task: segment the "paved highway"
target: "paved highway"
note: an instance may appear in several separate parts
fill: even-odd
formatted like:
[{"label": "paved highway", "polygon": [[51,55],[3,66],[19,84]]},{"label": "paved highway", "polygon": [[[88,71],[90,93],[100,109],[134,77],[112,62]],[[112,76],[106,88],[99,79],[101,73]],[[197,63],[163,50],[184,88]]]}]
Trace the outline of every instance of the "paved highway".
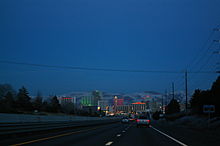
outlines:
[{"label": "paved highway", "polygon": [[[113,124],[104,125],[89,127],[80,128],[47,134],[35,135],[31,135],[20,138],[16,138],[0,141],[0,145],[15,145],[13,146],[24,145],[49,146],[53,145],[76,146],[106,146],[110,145],[115,146],[155,146],[159,145],[168,146],[176,146],[180,145],[184,146],[189,145],[205,145],[207,144],[200,141],[202,140],[196,139],[191,140],[189,137],[192,137],[189,132],[188,137],[181,137],[181,132],[184,136],[185,131],[182,132],[177,129],[178,133],[176,137],[174,132],[170,131],[167,133],[167,129],[163,129],[162,127],[157,128],[157,125],[152,124],[150,128],[143,127],[138,129],[134,123],[128,124],[122,124],[118,122]],[[213,144],[209,142],[209,145],[216,145],[217,143]]]}]

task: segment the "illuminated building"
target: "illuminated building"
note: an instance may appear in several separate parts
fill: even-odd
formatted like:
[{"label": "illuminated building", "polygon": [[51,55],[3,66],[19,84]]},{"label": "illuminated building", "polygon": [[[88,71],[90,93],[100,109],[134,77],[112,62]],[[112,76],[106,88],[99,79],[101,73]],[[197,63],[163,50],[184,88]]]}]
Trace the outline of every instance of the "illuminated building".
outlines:
[{"label": "illuminated building", "polygon": [[94,96],[86,96],[82,97],[80,102],[82,106],[97,106],[96,99],[95,101]]},{"label": "illuminated building", "polygon": [[116,113],[120,112],[129,113],[146,112],[147,110],[147,108],[146,103],[140,102],[135,102],[137,103],[133,103],[129,105],[119,105],[115,107],[115,111]]},{"label": "illuminated building", "polygon": [[75,104],[76,102],[76,98],[72,97],[58,97],[58,100],[61,105],[62,105],[66,104],[71,103]]},{"label": "illuminated building", "polygon": [[102,108],[100,109],[102,110],[106,110],[107,107],[110,106],[109,101],[107,100],[101,99],[103,100],[99,100],[98,103],[98,107]]},{"label": "illuminated building", "polygon": [[133,103],[131,104],[132,108],[132,111],[135,112],[142,112],[146,111],[147,105],[146,107],[146,103],[140,102],[135,102],[137,103]]},{"label": "illuminated building", "polygon": [[115,106],[119,106],[124,105],[124,99],[118,99],[118,97],[116,95],[114,98],[114,103],[113,101],[114,105]]}]

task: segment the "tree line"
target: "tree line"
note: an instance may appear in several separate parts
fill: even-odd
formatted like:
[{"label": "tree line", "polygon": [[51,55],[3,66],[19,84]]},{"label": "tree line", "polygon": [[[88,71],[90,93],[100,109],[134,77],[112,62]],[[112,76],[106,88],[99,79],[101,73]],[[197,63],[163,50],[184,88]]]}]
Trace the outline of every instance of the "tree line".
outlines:
[{"label": "tree line", "polygon": [[99,116],[104,114],[100,111],[95,112],[89,111],[84,111],[86,110],[76,108],[74,104],[72,103],[65,103],[61,105],[58,100],[57,96],[51,96],[47,99],[43,99],[43,96],[38,92],[36,97],[35,98],[31,98],[26,88],[24,87],[20,88],[17,93],[10,84],[0,84],[0,113],[25,113],[29,114],[36,113],[40,114],[53,113],[59,113],[72,114],[82,116]]},{"label": "tree line", "polygon": [[214,105],[215,107],[215,113],[212,115],[216,116],[220,116],[220,76],[219,76],[216,81],[212,84],[211,89],[205,90],[201,90],[199,89],[195,90],[195,91],[193,95],[191,101],[190,99],[191,111],[194,114],[203,114],[203,105]]},{"label": "tree line", "polygon": [[[195,115],[202,115],[206,113],[203,113],[203,106],[206,105],[214,105],[215,107],[215,113],[212,114],[212,116],[220,116],[220,75],[212,85],[210,89],[206,90],[196,89],[193,94],[192,97],[189,102],[190,108],[188,109],[190,114]],[[185,115],[183,114],[177,114],[181,112],[180,110],[180,106],[179,102],[175,99],[172,99],[169,103],[165,108],[165,113],[167,118],[174,119],[175,119]],[[162,114],[162,111],[157,111],[153,114],[153,118],[157,120],[160,118],[159,115]]]},{"label": "tree line", "polygon": [[46,112],[57,113],[62,111],[61,106],[58,101],[57,96],[53,96],[48,100],[43,100],[43,99],[40,93],[38,93],[36,97],[33,99],[30,97],[28,92],[26,88],[24,87],[20,88],[18,92],[18,93],[8,84],[1,84],[0,87],[0,112],[3,113],[32,113],[33,111],[38,112]]}]

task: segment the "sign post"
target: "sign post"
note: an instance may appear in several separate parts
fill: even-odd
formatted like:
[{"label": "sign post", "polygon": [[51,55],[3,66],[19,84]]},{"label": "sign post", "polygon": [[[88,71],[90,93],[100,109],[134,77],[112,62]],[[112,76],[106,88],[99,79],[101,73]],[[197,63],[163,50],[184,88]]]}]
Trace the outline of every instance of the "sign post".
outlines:
[{"label": "sign post", "polygon": [[212,113],[216,112],[215,111],[215,105],[203,105],[203,112],[209,114],[208,125],[208,129],[210,125],[211,112]]}]

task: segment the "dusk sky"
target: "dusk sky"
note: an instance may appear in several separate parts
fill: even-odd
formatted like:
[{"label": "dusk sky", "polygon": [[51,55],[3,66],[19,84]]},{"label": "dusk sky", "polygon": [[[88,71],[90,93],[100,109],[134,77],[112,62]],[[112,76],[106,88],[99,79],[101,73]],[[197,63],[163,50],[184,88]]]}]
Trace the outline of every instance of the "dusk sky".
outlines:
[{"label": "dusk sky", "polygon": [[[214,38],[216,40],[220,39],[220,31],[213,31],[220,23],[220,0],[0,0],[0,7],[0,84],[7,83],[12,85],[16,90],[22,86],[26,87],[31,95],[35,95],[39,90],[43,95],[56,94],[62,94],[77,91],[90,91],[95,89],[108,92],[138,92],[150,90],[162,92],[171,90],[171,82],[175,83],[177,91],[184,91],[184,73],[136,72],[120,72],[77,70],[10,64],[1,62],[6,61],[47,65],[112,69],[133,70],[171,71],[178,72],[183,71],[187,69],[191,72],[198,71],[213,71],[220,70],[220,65],[216,64],[220,59],[220,55],[212,53],[220,49],[219,43],[213,43]],[[216,78],[218,74],[193,74],[189,73],[189,90],[191,91],[196,88],[208,89]]]}]

